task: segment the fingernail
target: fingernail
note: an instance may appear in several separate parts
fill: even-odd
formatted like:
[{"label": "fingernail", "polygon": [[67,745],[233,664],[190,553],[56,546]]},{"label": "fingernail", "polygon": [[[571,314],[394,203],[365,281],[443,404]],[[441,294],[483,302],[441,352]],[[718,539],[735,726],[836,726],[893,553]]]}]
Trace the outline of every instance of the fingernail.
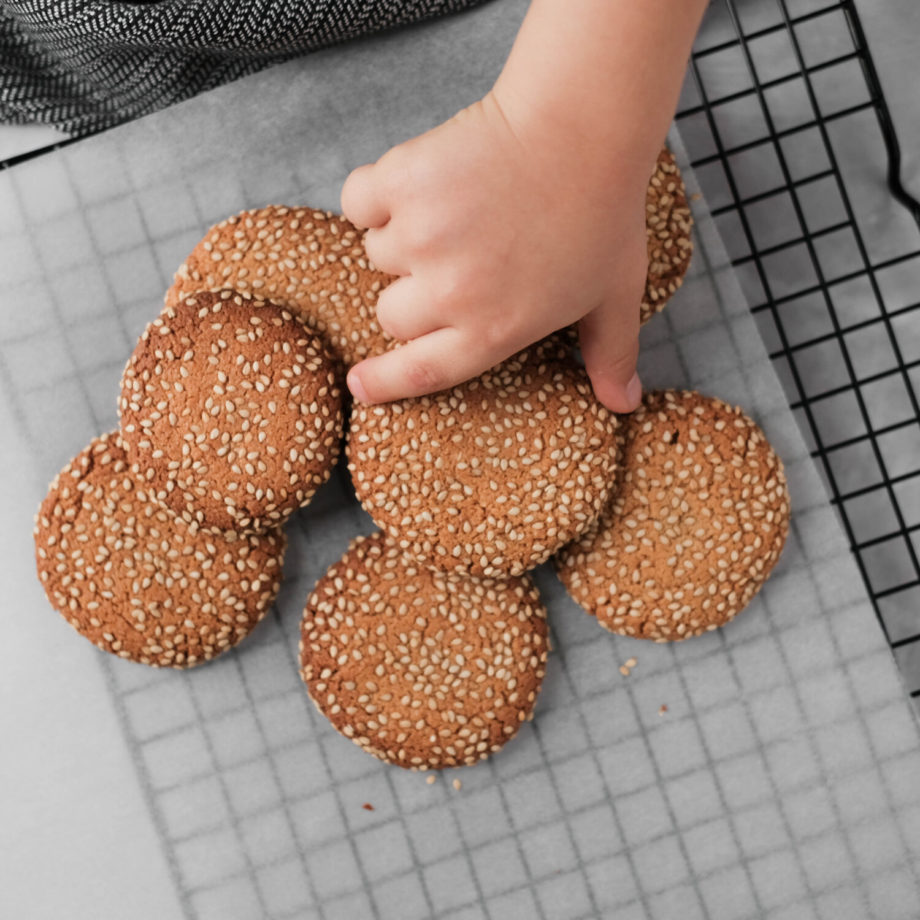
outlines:
[{"label": "fingernail", "polygon": [[641,400],[642,394],[642,385],[638,373],[634,373],[626,387],[626,394],[629,404],[634,408],[638,406]]},{"label": "fingernail", "polygon": [[347,385],[351,393],[356,400],[363,403],[369,403],[370,400],[358,374],[352,369],[348,374],[346,380]]}]

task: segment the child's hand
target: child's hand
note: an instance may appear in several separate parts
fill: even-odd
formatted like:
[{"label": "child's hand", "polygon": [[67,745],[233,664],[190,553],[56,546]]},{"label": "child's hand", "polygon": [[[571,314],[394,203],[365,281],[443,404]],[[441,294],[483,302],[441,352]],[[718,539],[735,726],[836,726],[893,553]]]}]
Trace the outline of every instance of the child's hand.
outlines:
[{"label": "child's hand", "polygon": [[629,412],[639,403],[642,388],[635,372],[640,304],[646,273],[645,194],[651,168],[594,168],[593,160],[554,124],[512,117],[493,92],[444,124],[387,152],[377,163],[354,170],[342,190],[343,214],[359,227],[368,227],[365,244],[369,256],[380,270],[401,276],[380,295],[376,313],[382,329],[409,344],[354,366],[347,382],[357,400],[374,403],[437,391],[467,380],[553,331],[578,321],[583,356],[598,399],[614,411]]},{"label": "child's hand", "polygon": [[349,175],[342,193],[343,213],[359,227],[367,227],[366,251],[381,270],[400,276],[379,296],[378,317],[381,327],[408,345],[356,365],[347,376],[350,389],[360,401],[377,402],[436,391],[470,378],[550,332],[578,320],[583,356],[598,399],[616,411],[630,411],[640,402],[641,386],[635,372],[639,310],[646,271],[645,192],[676,103],[692,39],[707,0],[580,0],[577,12],[557,0],[533,0],[493,92],[444,124],[387,152],[377,163]]}]

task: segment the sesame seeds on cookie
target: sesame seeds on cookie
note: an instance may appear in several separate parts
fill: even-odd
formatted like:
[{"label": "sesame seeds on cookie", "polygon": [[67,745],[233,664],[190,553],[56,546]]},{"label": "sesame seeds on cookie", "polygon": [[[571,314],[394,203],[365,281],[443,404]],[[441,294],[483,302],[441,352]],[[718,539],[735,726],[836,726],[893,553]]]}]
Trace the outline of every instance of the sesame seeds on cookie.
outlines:
[{"label": "sesame seeds on cookie", "polygon": [[510,359],[475,379],[436,394],[374,406],[355,405],[351,416],[346,450],[357,497],[379,527],[412,559],[442,570],[492,576],[519,574],[547,560],[551,554],[591,526],[607,500],[616,469],[616,417],[595,399],[585,372],[574,364],[534,363]]},{"label": "sesame seeds on cookie", "polygon": [[76,630],[102,649],[117,656],[156,667],[188,668],[212,659],[245,638],[269,608],[280,586],[285,538],[281,531],[229,541],[190,529],[149,499],[142,486],[133,476],[117,431],[94,439],[53,481],[36,517],[34,536],[38,574],[50,602]]},{"label": "sesame seeds on cookie", "polygon": [[278,526],[328,478],[339,453],[343,427],[342,396],[336,365],[316,336],[282,307],[232,291],[192,293],[164,311],[144,332],[123,373],[119,410],[121,431],[131,464],[153,497],[186,521],[218,533],[252,533]]},{"label": "sesame seeds on cookie", "polygon": [[344,557],[319,580],[307,603],[301,627],[301,675],[316,706],[340,732],[379,759],[411,769],[431,769],[472,764],[500,749],[532,714],[545,670],[548,648],[546,614],[535,587],[528,577],[492,579],[433,572],[406,559],[397,546],[379,533],[354,539]]},{"label": "sesame seeds on cookie", "polygon": [[698,393],[668,390],[648,393],[637,411],[622,420],[619,482],[617,491],[594,527],[555,556],[556,571],[572,597],[606,628],[619,634],[662,641],[683,639],[722,626],[744,608],[766,580],[779,557],[787,535],[790,505],[782,464],[758,426],[739,409]]},{"label": "sesame seeds on cookie", "polygon": [[640,322],[644,324],[657,312],[661,310],[680,286],[687,271],[693,250],[691,231],[693,221],[681,175],[674,156],[667,148],[663,148],[658,157],[656,168],[650,180],[646,197],[646,223],[648,266],[645,292],[640,309]]},{"label": "sesame seeds on cookie", "polygon": [[320,334],[338,360],[348,367],[371,355],[383,353],[392,339],[382,331],[376,319],[376,298],[393,277],[377,270],[369,261],[363,247],[363,234],[343,217],[312,208],[275,205],[241,212],[211,227],[181,265],[166,296],[166,306],[175,306],[183,295],[197,291],[227,288],[266,298],[283,307]]}]

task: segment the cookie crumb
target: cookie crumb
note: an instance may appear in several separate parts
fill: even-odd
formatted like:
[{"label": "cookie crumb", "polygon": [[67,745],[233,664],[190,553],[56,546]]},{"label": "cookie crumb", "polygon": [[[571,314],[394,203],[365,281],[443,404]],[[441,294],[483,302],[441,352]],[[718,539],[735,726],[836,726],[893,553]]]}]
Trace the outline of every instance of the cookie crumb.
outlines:
[{"label": "cookie crumb", "polygon": [[458,779],[453,779],[452,784],[453,788],[458,791],[461,789],[462,785],[461,781]]},{"label": "cookie crumb", "polygon": [[430,785],[434,784],[436,780],[436,774],[429,774],[426,779],[426,784]]},{"label": "cookie crumb", "polygon": [[369,811],[375,811],[374,806],[369,803],[364,803],[362,806],[363,809]]},{"label": "cookie crumb", "polygon": [[658,715],[661,716],[665,715],[668,711],[668,707],[666,704],[662,704],[659,709],[658,711]]}]

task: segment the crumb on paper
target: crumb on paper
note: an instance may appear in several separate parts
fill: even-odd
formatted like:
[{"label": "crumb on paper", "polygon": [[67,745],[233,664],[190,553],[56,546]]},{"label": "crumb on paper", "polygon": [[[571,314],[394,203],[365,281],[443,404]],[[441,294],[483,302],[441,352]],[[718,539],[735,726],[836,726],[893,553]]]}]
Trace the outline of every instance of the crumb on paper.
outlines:
[{"label": "crumb on paper", "polygon": [[453,788],[458,791],[461,789],[462,785],[461,780],[457,779],[454,779],[452,783]]},{"label": "crumb on paper", "polygon": [[699,192],[694,192],[688,196],[690,201],[694,202],[698,201],[702,199],[702,194]]},{"label": "crumb on paper", "polygon": [[668,711],[668,707],[666,704],[662,704],[659,709],[658,711],[658,715],[661,716],[665,715]]},{"label": "crumb on paper", "polygon": [[369,811],[374,811],[374,806],[369,803],[364,803],[362,806],[363,809]]},{"label": "crumb on paper", "polygon": [[429,786],[430,785],[434,784],[436,780],[436,774],[432,774],[427,775],[426,782]]}]

